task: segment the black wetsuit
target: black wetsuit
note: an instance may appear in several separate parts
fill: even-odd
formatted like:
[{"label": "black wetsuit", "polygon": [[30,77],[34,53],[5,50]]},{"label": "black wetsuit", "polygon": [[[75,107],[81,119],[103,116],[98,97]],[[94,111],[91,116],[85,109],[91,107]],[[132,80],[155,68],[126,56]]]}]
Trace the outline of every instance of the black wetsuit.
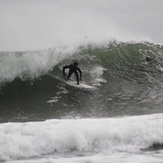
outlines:
[{"label": "black wetsuit", "polygon": [[80,81],[82,76],[82,71],[79,69],[81,68],[76,67],[76,66],[72,64],[70,65],[64,66],[63,69],[63,75],[66,76],[65,71],[65,69],[69,68],[69,72],[67,78],[68,79],[71,77],[72,73],[76,73],[75,74],[77,80],[77,84],[79,84],[79,76],[77,71],[79,71],[80,73]]}]

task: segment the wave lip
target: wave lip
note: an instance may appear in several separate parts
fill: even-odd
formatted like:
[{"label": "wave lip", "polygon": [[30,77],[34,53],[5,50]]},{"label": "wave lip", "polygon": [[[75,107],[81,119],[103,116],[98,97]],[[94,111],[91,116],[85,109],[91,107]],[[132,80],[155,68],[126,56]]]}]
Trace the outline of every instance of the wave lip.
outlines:
[{"label": "wave lip", "polygon": [[58,64],[59,62],[65,58],[70,56],[74,53],[75,49],[75,47],[58,47],[58,48],[36,51],[8,52],[0,52],[0,69],[1,67],[0,74],[0,83],[7,83],[11,82],[16,78],[20,78],[21,80],[25,80],[29,79],[32,80],[41,76],[42,75],[46,74],[48,71],[52,70],[54,66]]}]

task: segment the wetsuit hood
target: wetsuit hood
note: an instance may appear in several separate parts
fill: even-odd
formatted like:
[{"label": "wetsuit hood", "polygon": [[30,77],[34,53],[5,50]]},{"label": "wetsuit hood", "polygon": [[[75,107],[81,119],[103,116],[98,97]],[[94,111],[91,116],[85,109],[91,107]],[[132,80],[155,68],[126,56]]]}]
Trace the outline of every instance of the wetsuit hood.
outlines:
[{"label": "wetsuit hood", "polygon": [[74,66],[78,65],[78,63],[76,62],[74,62]]}]

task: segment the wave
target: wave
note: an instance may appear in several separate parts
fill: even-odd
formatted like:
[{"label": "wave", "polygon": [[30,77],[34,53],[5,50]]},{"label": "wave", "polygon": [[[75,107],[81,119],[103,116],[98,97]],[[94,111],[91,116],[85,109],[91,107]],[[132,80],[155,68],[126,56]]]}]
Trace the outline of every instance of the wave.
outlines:
[{"label": "wave", "polygon": [[101,45],[91,45],[75,47],[76,46],[66,47],[61,47],[38,51],[6,52],[0,52],[0,69],[1,67],[0,76],[0,83],[8,83],[12,82],[15,78],[19,78],[22,80],[26,80],[30,79],[32,80],[46,74],[50,71],[55,70],[55,66],[60,66],[61,64],[70,63],[74,60],[78,60],[81,64],[81,66],[90,64],[94,63],[99,64],[99,67],[102,67],[105,63],[105,67],[106,67],[112,70],[114,67],[118,69],[123,68],[119,66],[127,66],[126,67],[136,66],[132,68],[138,68],[141,62],[146,56],[150,56],[160,67],[160,70],[162,70],[162,60],[161,56],[162,52],[162,45],[150,43],[135,43],[133,42],[125,43],[113,41],[107,44]]},{"label": "wave", "polygon": [[[105,117],[125,115],[132,115],[158,113],[162,112],[163,97],[162,90],[162,82],[163,78],[162,74],[163,66],[163,46],[159,44],[155,44],[146,42],[142,43],[128,42],[120,42],[112,41],[107,44],[99,45],[91,45],[76,47],[63,47],[44,50],[40,51],[22,52],[1,52],[0,59],[0,81],[1,85],[0,96],[1,115],[0,122],[9,121],[44,120],[49,118],[82,117]],[[75,62],[73,61],[77,61],[83,72],[83,81],[90,85],[94,85],[97,89],[91,92],[82,90],[78,90],[68,87],[62,82],[55,77],[62,78],[62,66]],[[147,61],[146,57],[150,58],[151,61]]]},{"label": "wave", "polygon": [[80,155],[84,155],[84,153],[94,155],[98,153],[102,153],[105,155],[111,154],[115,152],[125,152],[127,153],[140,152],[148,149],[156,144],[163,144],[163,137],[162,124],[163,114],[152,114],[154,115],[149,115],[129,117],[114,118],[100,119],[93,119],[55,120],[49,120],[42,122],[15,123],[10,123],[0,124],[0,129],[1,137],[0,144],[1,146],[0,151],[0,155],[1,161],[12,160],[16,160],[25,158],[45,156],[46,155],[52,154],[59,157],[57,154],[61,154],[61,156],[65,154]]}]

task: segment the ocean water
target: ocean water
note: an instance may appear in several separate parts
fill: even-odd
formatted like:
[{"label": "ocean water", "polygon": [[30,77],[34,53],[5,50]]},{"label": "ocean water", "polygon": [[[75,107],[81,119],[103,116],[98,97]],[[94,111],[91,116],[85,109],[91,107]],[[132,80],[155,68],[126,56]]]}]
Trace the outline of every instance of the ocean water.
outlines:
[{"label": "ocean water", "polygon": [[[163,46],[160,44],[156,44],[148,42],[124,42],[112,41],[105,44],[93,44],[78,46],[57,47],[38,51],[20,51],[10,52],[6,51],[0,52],[0,108],[1,112],[0,117],[0,162],[13,163],[90,163],[105,163],[109,162],[122,163],[136,162],[143,163],[161,163],[163,159],[163,83],[162,85],[163,77],[162,73],[163,69]],[[97,88],[92,90],[77,89],[67,85],[59,79],[65,79],[62,75],[62,67],[73,62],[77,61],[83,73],[82,81]],[[151,62],[146,61],[146,57],[151,57]]]}]

